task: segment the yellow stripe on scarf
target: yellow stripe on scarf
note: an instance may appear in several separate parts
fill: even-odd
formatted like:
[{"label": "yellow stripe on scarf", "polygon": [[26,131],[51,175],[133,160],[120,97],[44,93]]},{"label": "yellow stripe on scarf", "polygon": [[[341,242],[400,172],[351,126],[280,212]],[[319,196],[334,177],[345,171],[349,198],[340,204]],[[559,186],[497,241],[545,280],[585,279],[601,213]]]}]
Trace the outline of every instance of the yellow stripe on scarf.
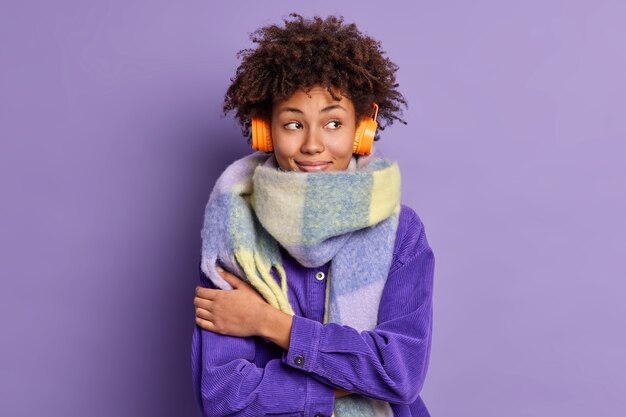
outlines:
[{"label": "yellow stripe on scarf", "polygon": [[400,172],[398,164],[394,162],[391,166],[381,170],[373,172],[373,181],[371,193],[372,199],[370,200],[368,224],[373,225],[389,217],[390,213],[398,213],[400,209]]}]

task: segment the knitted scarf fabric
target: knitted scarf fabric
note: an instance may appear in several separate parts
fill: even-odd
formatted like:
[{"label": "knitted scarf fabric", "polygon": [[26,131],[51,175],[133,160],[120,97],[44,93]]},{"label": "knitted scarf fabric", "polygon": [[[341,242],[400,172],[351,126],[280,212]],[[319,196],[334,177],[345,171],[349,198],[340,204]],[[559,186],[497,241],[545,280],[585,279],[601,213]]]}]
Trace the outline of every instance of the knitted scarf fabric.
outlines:
[{"label": "knitted scarf fabric", "polygon": [[[331,260],[328,276],[324,321],[347,325],[360,331],[373,329],[377,323],[377,310],[391,262],[400,209],[400,172],[397,163],[377,156],[375,150],[369,156],[353,157],[346,171],[314,172],[287,172],[279,170],[274,155],[256,152],[233,162],[219,177],[207,203],[202,231],[202,271],[219,289],[233,288],[214,271],[217,263],[247,282],[258,291],[269,304],[293,316],[294,312],[288,300],[287,277],[282,264],[279,244],[304,267],[319,267]],[[393,417],[389,403],[353,394],[335,400],[334,415],[338,417]],[[273,267],[277,271],[280,283],[270,274]]]}]

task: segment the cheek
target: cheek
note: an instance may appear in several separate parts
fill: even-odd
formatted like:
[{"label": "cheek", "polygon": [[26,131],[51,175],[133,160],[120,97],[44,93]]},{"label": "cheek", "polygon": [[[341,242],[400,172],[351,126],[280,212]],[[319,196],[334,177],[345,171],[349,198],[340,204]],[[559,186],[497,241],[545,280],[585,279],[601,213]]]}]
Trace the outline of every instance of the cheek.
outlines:
[{"label": "cheek", "polygon": [[354,132],[347,132],[338,140],[333,140],[329,142],[329,147],[334,155],[339,158],[349,158],[352,156],[352,152],[354,140]]},{"label": "cheek", "polygon": [[297,142],[292,140],[286,140],[282,137],[275,137],[274,135],[273,140],[274,151],[277,157],[286,158],[293,156],[298,150]]},{"label": "cheek", "polygon": [[297,156],[299,151],[299,147],[296,140],[285,140],[291,138],[279,137],[273,136],[274,155],[280,166],[284,169],[290,169],[290,163],[289,161]]}]

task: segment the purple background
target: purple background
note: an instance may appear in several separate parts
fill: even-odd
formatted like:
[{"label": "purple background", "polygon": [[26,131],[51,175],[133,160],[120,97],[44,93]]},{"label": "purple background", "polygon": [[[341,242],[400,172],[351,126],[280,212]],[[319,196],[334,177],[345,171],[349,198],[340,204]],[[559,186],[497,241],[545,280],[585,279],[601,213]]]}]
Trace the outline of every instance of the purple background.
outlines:
[{"label": "purple background", "polygon": [[296,10],[306,15],[339,13],[377,39],[400,68],[398,80],[410,106],[406,114],[409,125],[389,128],[378,145],[386,155],[401,162],[404,199],[423,219],[436,257],[434,338],[429,373],[422,395],[433,416],[493,417],[500,416],[622,416],[626,405],[625,310],[626,156],[626,4],[622,1],[470,1],[394,2],[332,1],[302,2],[120,1],[112,2],[3,0],[0,6],[0,330],[0,416],[198,416],[193,401],[189,356],[203,208],[215,179],[228,163],[250,151],[232,117],[221,117],[222,96],[237,65],[235,52],[250,45],[247,34]]}]

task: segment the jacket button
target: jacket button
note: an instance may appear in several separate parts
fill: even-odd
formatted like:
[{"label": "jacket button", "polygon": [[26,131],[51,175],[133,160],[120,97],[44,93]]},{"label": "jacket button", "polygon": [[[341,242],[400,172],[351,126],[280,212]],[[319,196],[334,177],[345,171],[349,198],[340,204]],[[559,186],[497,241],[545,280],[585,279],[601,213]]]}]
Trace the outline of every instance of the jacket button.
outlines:
[{"label": "jacket button", "polygon": [[316,273],[315,277],[318,281],[322,281],[325,277],[325,276],[324,272],[320,271]]},{"label": "jacket button", "polygon": [[295,364],[299,366],[302,366],[304,363],[304,357],[302,356],[296,356],[294,359]]},{"label": "jacket button", "polygon": [[322,414],[318,413],[316,413],[314,417],[324,417]]}]

